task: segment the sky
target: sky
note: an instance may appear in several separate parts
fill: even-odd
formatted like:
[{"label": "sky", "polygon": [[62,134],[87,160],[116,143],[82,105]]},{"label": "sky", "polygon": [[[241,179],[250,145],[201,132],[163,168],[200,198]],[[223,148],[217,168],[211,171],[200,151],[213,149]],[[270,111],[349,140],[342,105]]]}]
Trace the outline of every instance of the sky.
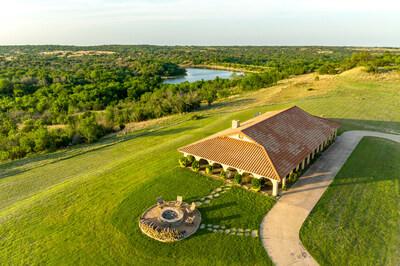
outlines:
[{"label": "sky", "polygon": [[400,0],[363,0],[243,0],[91,0],[0,0],[0,45],[43,44],[88,45],[115,44],[195,45],[317,45],[340,46],[373,46],[400,47]]}]

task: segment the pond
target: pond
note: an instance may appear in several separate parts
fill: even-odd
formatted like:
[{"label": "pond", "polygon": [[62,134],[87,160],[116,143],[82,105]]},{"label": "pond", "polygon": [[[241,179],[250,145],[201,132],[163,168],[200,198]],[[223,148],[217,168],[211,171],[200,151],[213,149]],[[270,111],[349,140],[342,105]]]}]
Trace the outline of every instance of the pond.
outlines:
[{"label": "pond", "polygon": [[187,68],[186,71],[187,71],[187,75],[183,77],[164,79],[164,83],[172,84],[176,84],[187,81],[189,82],[193,82],[202,80],[212,80],[216,78],[218,76],[219,78],[226,79],[230,78],[230,77],[234,72],[238,75],[243,74],[242,72],[238,72],[222,70],[209,69],[191,68]]}]

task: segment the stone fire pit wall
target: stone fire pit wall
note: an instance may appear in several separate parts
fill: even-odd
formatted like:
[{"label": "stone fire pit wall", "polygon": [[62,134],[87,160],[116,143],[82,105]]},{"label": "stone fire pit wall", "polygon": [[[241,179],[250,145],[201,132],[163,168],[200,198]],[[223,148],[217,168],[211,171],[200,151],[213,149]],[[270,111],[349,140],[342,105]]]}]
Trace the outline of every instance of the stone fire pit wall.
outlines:
[{"label": "stone fire pit wall", "polygon": [[193,203],[191,207],[187,203],[180,201],[171,201],[149,207],[138,220],[139,226],[142,232],[152,238],[162,242],[169,242],[178,241],[188,237],[196,232],[200,225],[201,221],[201,213],[196,209]]}]

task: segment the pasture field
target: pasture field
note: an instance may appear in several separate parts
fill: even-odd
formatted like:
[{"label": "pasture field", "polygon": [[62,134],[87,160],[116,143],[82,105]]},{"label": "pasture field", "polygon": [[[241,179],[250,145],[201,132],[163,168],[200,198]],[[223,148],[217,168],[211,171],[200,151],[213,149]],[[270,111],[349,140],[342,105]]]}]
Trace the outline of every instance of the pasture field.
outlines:
[{"label": "pasture field", "polygon": [[399,211],[400,203],[399,177],[400,173],[400,144],[379,138],[365,137],[360,142],[304,223],[299,235],[303,244],[317,262],[322,265],[399,265],[400,261],[399,247],[400,243],[399,237],[400,233],[400,215]]},{"label": "pasture field", "polygon": [[[79,263],[141,264],[145,263],[158,264],[172,263],[193,264],[272,264],[259,238],[234,236],[201,230],[189,239],[169,244],[160,243],[141,234],[137,225],[137,219],[148,207],[154,205],[156,197],[161,196],[168,201],[181,194],[188,203],[207,194],[222,182],[177,167],[177,160],[181,156],[176,149],[229,127],[233,118],[244,121],[253,117],[255,113],[280,109],[295,105],[315,115],[334,119],[343,123],[341,131],[355,129],[373,130],[400,134],[399,74],[366,74],[357,69],[335,76],[320,76],[320,81],[314,81],[315,73],[285,80],[276,86],[258,91],[232,97],[192,113],[177,115],[151,123],[146,121],[146,126],[131,126],[139,130],[127,135],[110,136],[95,144],[76,147],[54,153],[34,156],[0,165],[0,262],[11,264],[64,264]],[[276,200],[237,188],[234,188],[210,203],[199,207],[205,223],[225,225],[231,227],[257,229],[263,217],[273,205]]]}]

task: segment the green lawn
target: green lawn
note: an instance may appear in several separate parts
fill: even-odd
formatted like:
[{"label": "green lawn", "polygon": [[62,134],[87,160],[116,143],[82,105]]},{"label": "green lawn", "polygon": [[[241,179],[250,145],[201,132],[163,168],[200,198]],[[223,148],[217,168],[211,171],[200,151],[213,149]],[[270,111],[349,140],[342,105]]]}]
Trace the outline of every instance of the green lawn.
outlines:
[{"label": "green lawn", "polygon": [[306,220],[300,232],[300,237],[304,246],[317,261],[320,265],[400,265],[400,186],[400,144],[387,140],[369,137],[365,137],[361,141]]},{"label": "green lawn", "polygon": [[[255,113],[285,108],[295,104],[313,114],[336,119],[344,123],[344,129],[365,129],[400,132],[400,106],[395,104],[398,99],[398,82],[374,81],[356,84],[350,80],[340,84],[329,94],[296,99],[289,102],[258,105],[255,99],[265,97],[270,90],[246,94],[223,102],[216,103],[197,112],[201,119],[191,120],[192,113],[177,115],[128,136],[111,136],[96,144],[78,147],[50,154],[39,155],[0,165],[0,263],[17,264],[161,264],[169,263],[198,264],[271,264],[259,238],[243,237],[200,231],[188,239],[175,243],[160,243],[140,234],[137,222],[138,217],[150,206],[154,205],[156,197],[161,196],[168,201],[180,194],[189,202],[207,194],[214,188],[220,185],[219,181],[177,167],[177,159],[181,156],[175,149],[230,127],[232,118],[244,121],[253,117]],[[257,229],[263,217],[274,204],[274,200],[235,187],[210,203],[199,208],[206,223],[225,225],[231,227]]]},{"label": "green lawn", "polygon": [[[177,195],[181,195],[189,202],[209,194],[212,189],[219,186],[221,182],[181,168],[177,168],[177,159],[181,156],[175,149],[221,129],[232,119],[231,114],[217,120],[217,115],[207,116],[198,120],[184,120],[176,125],[118,143],[98,144],[96,149],[80,151],[68,151],[64,154],[56,153],[35,162],[35,157],[3,165],[0,182],[0,215],[1,219],[0,236],[0,261],[6,261],[12,264],[76,263],[159,264],[180,262],[186,264],[272,264],[262,245],[260,238],[253,238],[214,233],[202,230],[189,239],[174,243],[165,244],[155,241],[140,233],[137,223],[138,217],[150,206],[154,205],[156,197],[161,196],[167,200],[175,199]],[[237,227],[257,229],[263,217],[274,204],[273,199],[240,189],[235,187],[208,204],[200,207],[204,221],[208,223]]]}]

